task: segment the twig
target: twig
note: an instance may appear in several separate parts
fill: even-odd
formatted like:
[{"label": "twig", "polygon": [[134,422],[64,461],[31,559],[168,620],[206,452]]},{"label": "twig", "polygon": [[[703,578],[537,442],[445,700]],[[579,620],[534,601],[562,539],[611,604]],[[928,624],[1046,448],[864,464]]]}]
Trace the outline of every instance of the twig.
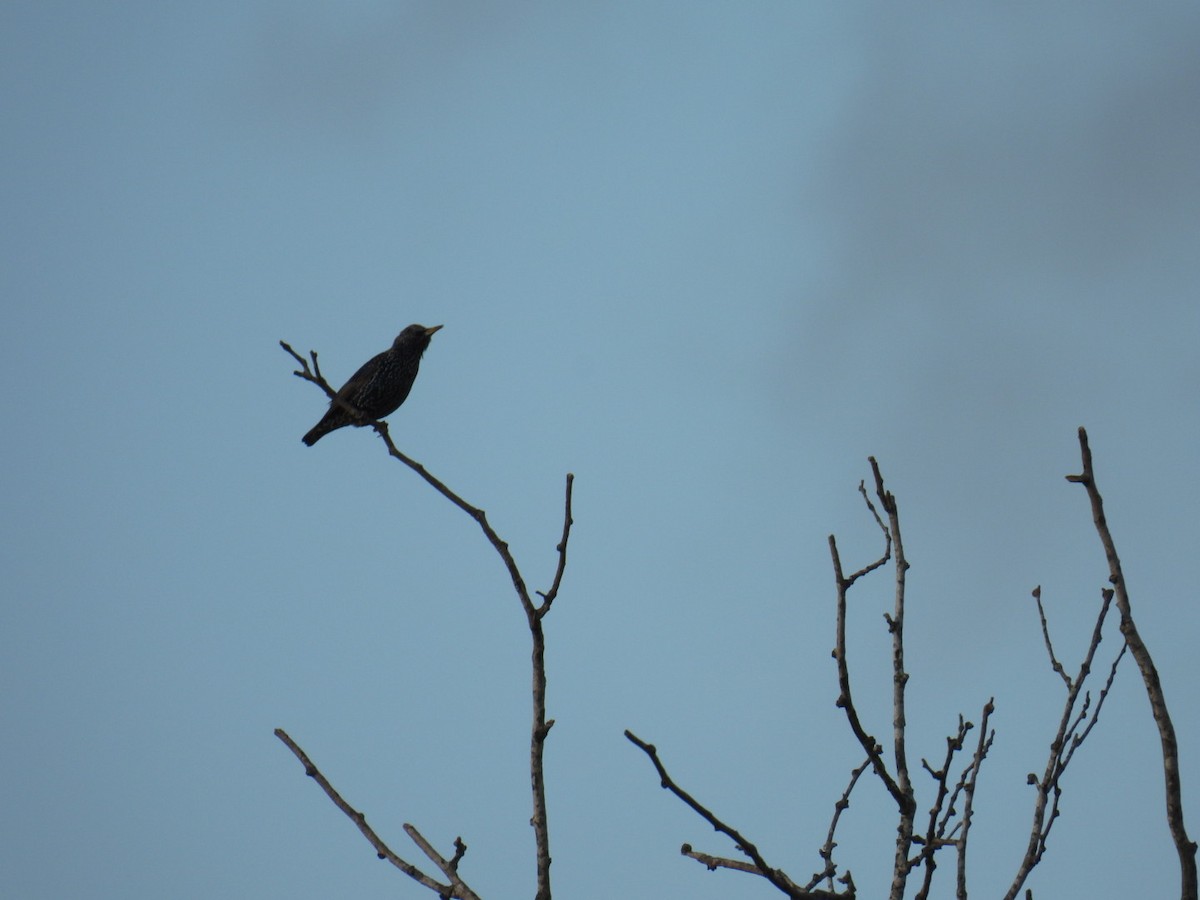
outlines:
[{"label": "twig", "polygon": [[659,776],[661,786],[675,795],[717,831],[729,837],[738,849],[750,859],[752,864],[695,853],[688,844],[683,845],[682,853],[702,862],[710,869],[727,868],[759,875],[789,897],[801,900],[805,898],[832,897],[843,898],[843,896],[822,891],[810,891],[799,886],[781,870],[770,866],[765,860],[755,845],[718,817],[673,781],[659,757],[655,746],[642,740],[627,729],[624,733],[629,741],[639,748],[649,757]]},{"label": "twig", "polygon": [[884,551],[880,558],[864,566],[849,576],[843,579],[848,590],[858,579],[883,566],[891,559],[892,551],[892,535],[884,523],[866,490],[865,482],[860,480],[858,490],[886,541]]},{"label": "twig", "polygon": [[1071,686],[1071,681],[1061,663],[1057,658],[1052,643],[1044,608],[1041,597],[1041,585],[1033,589],[1032,594],[1036,602],[1045,645],[1053,670],[1060,676],[1069,690]]},{"label": "twig", "polygon": [[[886,539],[885,553],[879,560],[848,577],[844,575],[834,535],[829,537],[829,542],[837,590],[837,642],[834,654],[838,669],[839,691],[837,706],[844,710],[852,731],[869,758],[873,769],[897,805],[900,813],[890,896],[893,900],[901,900],[910,867],[908,857],[911,848],[916,802],[909,776],[905,744],[905,688],[908,676],[904,670],[903,635],[906,572],[910,565],[904,557],[897,505],[894,496],[885,489],[881,472],[875,459],[871,456],[870,461],[875,482],[876,494],[888,519],[886,526],[860,483],[860,490]],[[894,551],[895,555],[896,581],[894,613],[884,615],[893,639],[893,743],[896,774],[890,772],[883,758],[881,745],[863,726],[854,703],[850,685],[846,635],[847,592],[855,580],[887,562]]]},{"label": "twig", "polygon": [[332,801],[358,828],[375,849],[378,857],[388,861],[411,878],[443,897],[464,900],[479,900],[478,896],[462,881],[457,872],[457,865],[466,849],[460,838],[456,840],[456,852],[452,865],[438,855],[413,826],[407,824],[403,827],[431,860],[435,862],[447,877],[449,884],[440,883],[394,853],[367,823],[365,815],[351,806],[318,769],[308,756],[283,729],[277,728],[274,733],[292,752],[304,767],[305,773],[315,781]]},{"label": "twig", "polygon": [[[312,366],[311,370],[308,361],[294,350],[287,342],[280,340],[281,347],[295,359],[302,369],[292,373],[296,376],[313,383],[320,387],[331,400],[337,398],[337,393],[322,375],[319,365],[317,352],[314,350],[310,351]],[[341,406],[349,411],[358,415],[358,411],[347,403],[341,402]]]},{"label": "twig", "polygon": [[1090,695],[1085,695],[1080,710],[1076,709],[1083,686],[1091,670],[1094,657],[1101,642],[1103,625],[1111,605],[1113,591],[1105,590],[1087,651],[1076,676],[1065,679],[1068,687],[1058,730],[1051,744],[1045,771],[1041,779],[1031,773],[1028,777],[1028,783],[1036,787],[1033,819],[1029,840],[1017,872],[1005,896],[1005,900],[1013,900],[1033,869],[1041,860],[1045,852],[1049,835],[1058,816],[1061,791],[1060,781],[1076,747],[1082,742],[1082,737],[1069,741],[1090,714]]},{"label": "twig", "polygon": [[[990,698],[983,710],[978,743],[972,760],[960,779],[964,795],[961,832],[957,841],[957,900],[967,900],[966,875],[966,863],[969,834],[973,817],[973,801],[979,772],[993,741],[995,734],[994,730],[989,730],[990,717],[994,710],[994,698]],[[951,807],[956,801],[952,798]]]},{"label": "twig", "polygon": [[1086,430],[1080,426],[1078,432],[1083,468],[1082,474],[1066,476],[1067,481],[1084,485],[1089,498],[1095,527],[1104,549],[1109,568],[1109,579],[1116,594],[1116,601],[1121,620],[1120,630],[1140,671],[1147,693],[1153,717],[1158,728],[1162,750],[1167,822],[1181,864],[1181,900],[1197,900],[1197,844],[1188,837],[1184,823],[1181,782],[1177,739],[1157,670],[1149,651],[1135,624],[1119,557],[1103,509],[1103,501],[1095,482],[1091,453]]},{"label": "twig", "polygon": [[543,597],[543,604],[539,611],[539,615],[545,616],[557,595],[566,566],[567,554],[567,544],[573,522],[571,511],[574,474],[568,473],[566,477],[565,504],[564,519],[562,536],[556,548],[559,558],[558,564],[551,587],[547,592],[538,591],[539,596]]},{"label": "twig", "polygon": [[853,770],[848,784],[842,795],[836,803],[825,843],[819,851],[819,855],[825,863],[825,867],[823,871],[814,875],[805,888],[811,890],[823,880],[828,880],[831,890],[833,885],[833,879],[836,874],[837,867],[833,859],[833,852],[837,845],[834,839],[836,830],[842,814],[850,805],[850,796],[859,779],[863,773],[871,764],[869,756],[864,762]]},{"label": "twig", "polygon": [[[928,897],[937,863],[935,856],[938,849],[954,843],[945,839],[944,834],[951,811],[947,809],[944,817],[943,812],[948,797],[952,795],[952,789],[949,784],[949,772],[955,753],[962,749],[966,737],[973,724],[964,720],[960,713],[956,733],[947,737],[945,758],[940,768],[935,771],[926,760],[922,759],[922,765],[938,785],[935,800],[929,810],[927,830],[924,836],[919,839],[923,849],[910,864],[910,869],[922,864],[925,870],[922,885],[916,895],[916,900],[924,900]],[[914,834],[914,842],[918,841]]]},{"label": "twig", "polygon": [[1068,761],[1075,751],[1083,742],[1098,722],[1100,712],[1113,684],[1118,667],[1128,648],[1127,644],[1123,643],[1113,660],[1106,682],[1100,693],[1095,709],[1085,729],[1080,733],[1073,737],[1071,747],[1065,759]]},{"label": "twig", "polygon": [[[844,575],[835,535],[830,535],[828,539],[834,571],[837,591],[836,610],[836,643],[833,655],[837,665],[839,686],[839,695],[835,705],[845,711],[850,727],[866,754],[875,773],[898,803],[902,802],[903,796],[899,787],[892,777],[882,756],[882,749],[876,738],[865,730],[854,703],[850,683],[846,635],[847,601],[848,590],[857,578],[883,565],[890,559],[891,547],[891,536],[884,527],[887,543],[884,555],[877,561],[861,569],[848,577]],[[872,503],[867,499],[867,506],[875,513]]]}]

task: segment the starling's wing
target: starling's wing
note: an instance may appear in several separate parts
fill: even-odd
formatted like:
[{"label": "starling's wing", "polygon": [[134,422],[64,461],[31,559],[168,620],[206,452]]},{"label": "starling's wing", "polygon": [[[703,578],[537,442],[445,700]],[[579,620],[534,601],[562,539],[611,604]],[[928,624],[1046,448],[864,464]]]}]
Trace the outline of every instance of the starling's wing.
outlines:
[{"label": "starling's wing", "polygon": [[[360,406],[365,388],[378,373],[387,351],[378,354],[358,369],[351,377],[336,393],[336,397],[356,409]],[[311,446],[324,435],[339,428],[353,424],[358,424],[359,420],[335,400],[331,400],[330,407],[320,421],[303,439],[304,443]]]},{"label": "starling's wing", "polygon": [[336,393],[339,398],[348,402],[353,402],[354,397],[367,385],[377,372],[386,354],[386,351],[373,357],[358,369]]},{"label": "starling's wing", "polygon": [[339,396],[354,386],[360,386],[368,382],[371,378],[378,370],[387,352],[387,351],[378,354],[365,363],[358,369],[338,392]]}]

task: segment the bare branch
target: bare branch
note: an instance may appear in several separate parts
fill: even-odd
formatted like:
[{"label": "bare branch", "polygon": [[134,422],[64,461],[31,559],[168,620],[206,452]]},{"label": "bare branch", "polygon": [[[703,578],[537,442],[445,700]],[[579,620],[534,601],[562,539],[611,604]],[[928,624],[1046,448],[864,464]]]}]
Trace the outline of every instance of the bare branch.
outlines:
[{"label": "bare branch", "polygon": [[443,860],[411,825],[404,825],[405,829],[418,845],[439,867],[448,878],[449,884],[440,883],[394,853],[367,823],[365,815],[351,806],[339,793],[319,770],[307,755],[283,729],[277,728],[274,733],[293,753],[304,767],[306,775],[313,778],[331,800],[356,826],[376,850],[377,856],[390,862],[397,868],[414,880],[445,898],[458,898],[462,900],[479,900],[478,896],[464,883],[457,873],[457,866],[466,850],[460,839],[456,840],[456,848],[461,847],[461,852],[456,852],[452,865]]},{"label": "bare branch", "polygon": [[1071,687],[1071,681],[1061,663],[1057,658],[1051,642],[1047,621],[1041,597],[1041,589],[1040,584],[1031,592],[1036,601],[1045,645],[1053,669],[1063,680],[1069,691]]},{"label": "bare branch", "polygon": [[702,862],[711,869],[723,867],[760,875],[788,897],[798,900],[820,897],[845,899],[847,895],[832,894],[821,891],[813,892],[799,886],[782,870],[771,867],[765,860],[755,845],[722,820],[675,783],[666,770],[658,755],[656,747],[640,739],[627,729],[624,733],[629,741],[638,747],[649,757],[659,776],[661,786],[672,793],[713,827],[733,840],[737,849],[748,857],[753,865],[696,853],[686,843],[682,848],[683,853]]},{"label": "bare branch", "polygon": [[750,874],[762,874],[757,866],[745,861],[713,856],[694,850],[690,844],[685,843],[681,847],[681,854],[702,863],[711,871],[721,868],[744,872]]},{"label": "bare branch", "polygon": [[287,342],[280,340],[280,346],[299,363],[301,369],[293,372],[293,374],[320,387],[332,401],[361,419],[362,417],[358,410],[337,396],[336,390],[329,384],[320,371],[317,351],[310,351],[312,366],[311,370],[306,359],[298,354]]},{"label": "bare branch", "polygon": [[858,489],[867,507],[884,537],[885,541],[884,551],[880,558],[866,565],[846,578],[845,582],[847,588],[853,585],[858,579],[883,566],[891,559],[892,547],[892,535],[882,520],[875,506],[866,490],[865,482],[860,481]]},{"label": "bare branch", "polygon": [[528,616],[534,615],[536,610],[522,576],[507,543],[497,534],[488,521],[485,511],[467,502],[431,473],[420,463],[400,451],[391,439],[387,423],[383,420],[369,423],[383,440],[390,455],[413,470],[437,491],[475,520],[492,546],[500,557],[509,575],[519,599]]},{"label": "bare branch", "polygon": [[[935,800],[929,811],[926,834],[919,839],[923,849],[910,864],[910,869],[920,865],[924,866],[923,884],[916,894],[916,900],[924,900],[928,897],[937,863],[935,857],[936,851],[955,842],[945,840],[944,833],[951,811],[947,809],[943,816],[946,801],[953,791],[949,784],[949,772],[955,753],[962,749],[967,734],[974,726],[959,715],[956,733],[946,738],[946,754],[941,767],[935,771],[923,758],[922,765],[934,780],[937,787]],[[918,841],[914,834],[914,842]]]},{"label": "bare branch", "polygon": [[[1113,591],[1105,590],[1086,654],[1074,679],[1066,678],[1067,692],[1057,734],[1051,744],[1045,771],[1040,780],[1032,772],[1028,777],[1028,783],[1036,787],[1033,819],[1029,840],[1017,873],[1005,896],[1005,900],[1013,900],[1033,869],[1041,860],[1045,852],[1048,838],[1059,813],[1058,807],[1061,794],[1060,780],[1075,749],[1082,741],[1082,736],[1069,741],[1088,718],[1091,703],[1090,695],[1084,695],[1081,707],[1076,710],[1084,683],[1090,673],[1093,661],[1102,639],[1103,626],[1113,598]],[[1090,725],[1084,733],[1090,732]]]},{"label": "bare branch", "polygon": [[302,366],[294,375],[319,386],[333,401],[344,407],[365,425],[370,425],[382,439],[390,455],[414,471],[439,493],[474,519],[504,565],[526,616],[531,635],[532,689],[533,717],[530,740],[530,770],[533,810],[530,822],[535,834],[537,877],[537,900],[551,900],[549,835],[544,773],[544,744],[554,722],[546,717],[545,639],[542,622],[558,593],[565,572],[567,548],[573,522],[572,511],[573,474],[566,475],[564,520],[562,534],[556,548],[559,559],[551,587],[546,593],[538,592],[542,599],[540,607],[532,598],[507,542],[502,539],[488,521],[486,511],[469,503],[426,469],[423,465],[400,451],[391,438],[386,421],[365,419],[358,411],[341,399],[321,375],[315,350],[311,352],[313,368],[286,342],[280,341],[281,346]]},{"label": "bare branch", "polygon": [[904,667],[904,640],[906,573],[910,566],[905,556],[897,504],[894,495],[885,489],[883,477],[875,457],[869,457],[878,496],[888,517],[888,530],[891,536],[895,557],[895,604],[893,616],[887,618],[893,641],[893,739],[900,820],[898,824],[891,896],[892,900],[900,900],[904,897],[906,879],[909,871],[908,861],[915,821],[916,801],[909,774],[906,747],[906,726],[905,693],[909,676]]},{"label": "bare branch", "polygon": [[559,560],[551,588],[546,592],[537,592],[544,599],[538,615],[546,615],[558,592],[565,569],[567,556],[567,546],[573,521],[572,512],[573,474],[568,473],[566,477],[564,521],[562,535],[556,549],[559,556]]},{"label": "bare branch", "polygon": [[[971,762],[964,771],[959,782],[964,797],[961,824],[961,832],[957,841],[957,900],[967,900],[966,877],[966,863],[969,834],[973,817],[973,800],[979,772],[993,741],[995,734],[994,730],[989,730],[990,718],[994,710],[994,698],[990,698],[983,710],[978,743]],[[952,809],[959,789],[957,786],[951,801]]]},{"label": "bare branch", "polygon": [[[886,544],[884,557],[848,578],[844,575],[835,539],[831,534],[829,541],[837,588],[837,642],[834,654],[838,669],[839,691],[837,705],[845,711],[852,731],[869,758],[873,769],[895,801],[900,812],[890,896],[893,900],[902,899],[910,865],[908,857],[912,842],[916,802],[908,771],[906,744],[905,686],[909,677],[904,668],[903,630],[906,574],[909,564],[904,556],[897,505],[893,494],[887,491],[877,461],[871,456],[870,461],[875,482],[876,494],[887,517],[886,525],[860,483],[860,491],[885,536]],[[895,606],[892,614],[884,615],[893,639],[893,754],[896,770],[894,777],[882,757],[882,746],[864,729],[854,703],[850,686],[846,636],[847,592],[855,580],[885,563],[895,552]]]},{"label": "bare branch", "polygon": [[1082,484],[1086,489],[1092,510],[1094,523],[1109,565],[1109,579],[1115,592],[1117,607],[1121,617],[1120,628],[1140,672],[1146,689],[1153,717],[1158,728],[1162,748],[1167,821],[1179,858],[1181,873],[1181,897],[1185,900],[1197,900],[1197,844],[1188,837],[1184,824],[1181,782],[1177,739],[1158,673],[1150,653],[1135,624],[1119,557],[1104,513],[1102,497],[1096,485],[1091,454],[1086,430],[1080,426],[1078,432],[1082,461],[1082,474],[1065,476],[1069,482]]},{"label": "bare branch", "polygon": [[846,634],[847,598],[848,590],[855,578],[886,562],[890,553],[890,540],[887,554],[876,565],[862,569],[849,578],[844,576],[835,537],[831,534],[828,539],[834,568],[837,591],[836,632],[836,644],[833,655],[837,665],[839,685],[839,694],[836,705],[845,711],[850,727],[866,754],[874,771],[898,803],[902,802],[903,796],[898,785],[892,777],[882,756],[882,748],[875,737],[866,732],[856,709],[850,684]]},{"label": "bare branch", "polygon": [[819,851],[819,855],[825,861],[825,867],[823,871],[815,874],[805,888],[811,890],[823,880],[828,880],[831,890],[833,885],[833,879],[837,871],[837,867],[833,859],[833,852],[837,845],[834,839],[836,831],[842,812],[850,806],[850,796],[859,779],[863,773],[871,764],[869,756],[864,762],[853,770],[848,784],[842,795],[836,803],[825,843]]},{"label": "bare branch", "polygon": [[1128,644],[1123,643],[1111,665],[1108,677],[1101,691],[1094,711],[1085,729],[1073,738],[1072,743],[1064,762],[1068,762],[1075,751],[1083,742],[1099,720],[1100,712],[1113,684],[1118,667],[1128,648]]}]

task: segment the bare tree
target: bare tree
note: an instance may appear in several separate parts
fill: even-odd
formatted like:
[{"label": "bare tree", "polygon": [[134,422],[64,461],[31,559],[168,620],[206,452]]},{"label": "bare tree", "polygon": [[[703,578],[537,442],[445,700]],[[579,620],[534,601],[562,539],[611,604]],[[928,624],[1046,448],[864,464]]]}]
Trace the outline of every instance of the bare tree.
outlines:
[{"label": "bare tree", "polygon": [[[968,851],[978,779],[994,739],[992,698],[982,704],[977,736],[970,747],[967,740],[977,725],[960,715],[936,764],[921,757],[922,782],[932,797],[922,818],[909,755],[906,703],[905,627],[908,571],[897,499],[886,487],[879,465],[870,457],[873,491],[861,482],[858,490],[883,539],[882,555],[847,575],[834,535],[829,537],[835,592],[835,659],[838,689],[837,702],[865,758],[851,769],[846,787],[836,802],[823,842],[816,850],[823,866],[807,879],[798,879],[768,862],[750,839],[679,785],[670,775],[656,747],[627,730],[624,735],[650,759],[662,785],[732,843],[739,857],[713,855],[683,844],[680,852],[711,870],[728,869],[759,877],[794,900],[855,900],[857,893],[852,873],[835,859],[836,832],[855,788],[868,770],[881,783],[897,812],[889,899],[902,900],[913,884],[917,900],[928,898],[943,851],[953,851],[956,897],[966,900]],[[1108,559],[1110,588],[1102,590],[1090,642],[1073,676],[1056,655],[1039,587],[1033,590],[1049,664],[1065,686],[1063,708],[1042,775],[1028,776],[1035,790],[1029,839],[1004,898],[1015,898],[1046,853],[1047,841],[1060,810],[1063,775],[1098,721],[1125,651],[1129,649],[1142,674],[1162,743],[1167,821],[1180,858],[1182,900],[1197,900],[1196,847],[1184,829],[1177,742],[1157,671],[1133,620],[1128,593],[1094,476],[1086,432],[1079,430],[1084,471],[1066,478],[1087,488],[1096,528]],[[315,350],[308,361],[281,340],[281,346],[300,364],[294,375],[315,384],[381,437],[390,455],[417,473],[433,488],[474,519],[503,562],[524,613],[531,636],[533,722],[530,735],[530,777],[536,850],[537,900],[551,900],[548,814],[544,782],[544,748],[553,721],[546,718],[545,640],[542,621],[549,612],[562,584],[572,523],[572,474],[566,477],[562,533],[557,546],[558,562],[549,589],[533,598],[506,542],[493,530],[483,510],[467,502],[394,445],[384,421],[366,421],[359,411],[345,405],[321,374]],[[887,748],[870,732],[858,713],[851,678],[846,615],[852,586],[890,564],[894,587],[893,607],[883,618],[891,639],[891,732]],[[277,728],[275,733],[339,809],[358,827],[379,856],[443,899],[478,900],[458,871],[468,847],[459,837],[449,858],[438,852],[412,824],[404,824],[405,832],[441,873],[441,881],[396,854],[368,824],[364,814],[348,803],[287,732]],[[1094,700],[1086,686],[1103,640],[1104,625],[1115,598],[1123,641],[1107,666],[1107,676]]]},{"label": "bare tree", "polygon": [[[953,850],[956,857],[956,897],[967,898],[967,858],[977,780],[995,735],[990,723],[995,709],[993,698],[983,704],[976,746],[955,777],[953,767],[974,724],[959,716],[956,730],[945,738],[945,753],[936,767],[924,758],[920,765],[930,778],[933,798],[921,830],[917,826],[918,796],[910,775],[906,710],[905,619],[907,563],[896,496],[887,490],[877,461],[871,457],[874,501],[863,483],[858,487],[885,543],[879,558],[846,575],[834,535],[829,538],[836,593],[836,635],[834,653],[839,693],[836,702],[866,757],[851,773],[847,787],[837,802],[823,845],[817,850],[824,867],[805,882],[768,863],[753,842],[676,783],[670,776],[656,747],[626,730],[626,737],[650,758],[663,788],[674,794],[716,830],[730,838],[742,859],[713,855],[684,844],[680,852],[711,869],[729,869],[761,877],[790,899],[853,900],[857,894],[851,871],[834,861],[835,832],[861,775],[869,768],[890,796],[896,810],[896,832],[889,899],[902,899],[916,870],[923,871],[914,897],[928,897],[941,850]],[[1075,675],[1069,675],[1054,650],[1039,587],[1034,590],[1046,650],[1052,667],[1066,687],[1063,708],[1042,776],[1030,774],[1028,783],[1035,787],[1033,817],[1028,844],[1004,897],[1014,899],[1046,852],[1047,839],[1059,812],[1063,773],[1095,726],[1127,646],[1138,661],[1162,739],[1168,823],[1181,860],[1182,900],[1196,900],[1195,844],[1188,839],[1183,824],[1177,745],[1161,686],[1149,653],[1134,626],[1118,557],[1104,518],[1101,499],[1095,482],[1085,430],[1079,431],[1084,473],[1067,477],[1087,487],[1095,523],[1109,561],[1112,589],[1103,589],[1089,645]],[[894,608],[883,616],[892,641],[892,723],[890,747],[886,749],[860,720],[852,688],[846,629],[848,594],[857,581],[891,562],[894,582]],[[1102,642],[1104,625],[1115,595],[1124,641],[1109,663],[1107,678],[1094,701],[1085,686]]]}]

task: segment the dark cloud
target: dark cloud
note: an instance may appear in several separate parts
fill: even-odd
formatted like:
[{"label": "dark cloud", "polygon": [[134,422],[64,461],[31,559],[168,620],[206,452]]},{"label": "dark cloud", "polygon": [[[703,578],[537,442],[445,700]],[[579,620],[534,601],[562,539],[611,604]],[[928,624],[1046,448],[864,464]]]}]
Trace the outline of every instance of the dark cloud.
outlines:
[{"label": "dark cloud", "polygon": [[942,304],[1021,285],[1031,276],[1088,280],[1135,262],[1162,241],[1176,246],[1181,229],[1193,227],[1200,182],[1195,156],[1200,130],[1194,104],[1200,93],[1200,60],[1195,51],[1200,19],[1192,6],[1151,17],[1131,8],[1127,16],[1092,9],[1082,22],[1079,9],[1046,12],[1042,7],[959,10],[880,7],[862,26],[859,66],[844,125],[831,142],[821,178],[824,208],[842,241],[838,293],[858,299],[907,298]]}]

